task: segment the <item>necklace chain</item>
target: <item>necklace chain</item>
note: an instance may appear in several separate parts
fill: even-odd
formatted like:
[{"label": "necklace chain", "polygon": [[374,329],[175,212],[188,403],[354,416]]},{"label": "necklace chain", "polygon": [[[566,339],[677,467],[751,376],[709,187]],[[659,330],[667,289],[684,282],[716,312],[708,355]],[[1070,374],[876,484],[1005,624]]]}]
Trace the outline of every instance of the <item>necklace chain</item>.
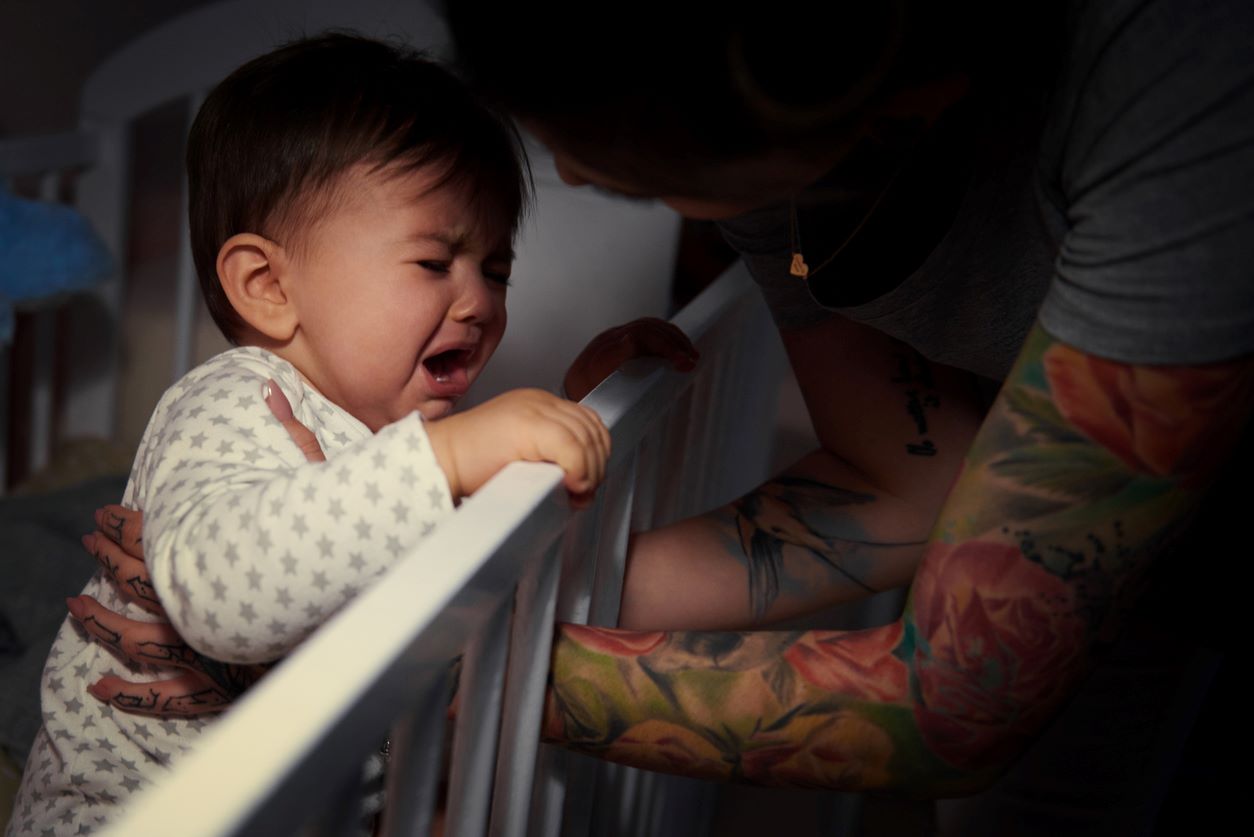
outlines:
[{"label": "necklace chain", "polygon": [[812,269],[805,262],[802,251],[800,227],[795,199],[789,201],[790,248],[791,258],[789,273],[794,276],[807,281],[824,268],[833,262],[853,240],[876,212],[894,185],[909,161],[909,157],[893,173],[869,209],[850,233],[836,249],[818,265]]}]

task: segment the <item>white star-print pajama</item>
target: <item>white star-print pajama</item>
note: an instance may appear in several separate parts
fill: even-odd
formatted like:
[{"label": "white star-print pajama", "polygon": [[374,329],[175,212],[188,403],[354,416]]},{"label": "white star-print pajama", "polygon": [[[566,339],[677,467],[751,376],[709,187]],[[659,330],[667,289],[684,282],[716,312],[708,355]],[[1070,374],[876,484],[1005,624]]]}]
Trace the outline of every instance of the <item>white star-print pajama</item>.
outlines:
[{"label": "white star-print pajama", "polygon": [[[251,347],[228,350],[193,370],[162,396],[141,442],[123,502],[144,511],[145,556],[155,588],[175,628],[200,653],[225,662],[255,663],[279,660],[415,544],[453,510],[447,482],[433,455],[420,417],[416,413],[374,433],[305,382],[293,366],[265,350]],[[119,660],[68,618],[52,647],[40,684],[44,722],[30,755],[7,834],[86,835],[106,821],[115,806],[169,767],[195,740],[207,719],[153,718],[126,714],[98,702],[85,689],[110,672],[140,682],[182,674],[177,669],[134,665]],[[272,377],[290,400],[295,417],[315,432],[329,461],[309,464],[262,399],[263,383]],[[152,621],[153,617],[124,600],[100,571],[83,592],[130,618]]]}]

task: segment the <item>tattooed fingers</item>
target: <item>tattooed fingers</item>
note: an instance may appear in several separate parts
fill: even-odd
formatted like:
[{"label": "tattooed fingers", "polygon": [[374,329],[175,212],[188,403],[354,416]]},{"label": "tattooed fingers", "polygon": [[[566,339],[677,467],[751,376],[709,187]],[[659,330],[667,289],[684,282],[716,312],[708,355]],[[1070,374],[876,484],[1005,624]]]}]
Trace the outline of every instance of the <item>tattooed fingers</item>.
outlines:
[{"label": "tattooed fingers", "polygon": [[191,668],[197,664],[199,655],[186,646],[172,626],[163,622],[141,622],[120,616],[102,605],[92,597],[83,595],[65,600],[71,616],[97,641],[131,662]]},{"label": "tattooed fingers", "polygon": [[127,553],[123,548],[100,532],[94,532],[81,538],[84,548],[97,560],[124,597],[156,616],[166,619],[166,613],[152,585],[146,564],[139,558]]},{"label": "tattooed fingers", "polygon": [[192,672],[176,678],[148,683],[132,683],[110,674],[89,687],[88,691],[96,698],[130,714],[157,716],[191,716],[220,711],[230,703],[231,698],[199,674]]},{"label": "tattooed fingers", "polygon": [[104,678],[88,689],[94,696],[123,710],[137,714],[189,716],[222,709],[265,674],[270,666],[224,663],[205,657],[184,643],[172,626],[163,622],[143,622],[123,617],[106,608],[90,596],[79,596],[65,600],[71,615],[93,640],[107,647],[120,657],[133,663],[185,669],[187,673],[171,679],[149,683],[133,683],[114,676]]},{"label": "tattooed fingers", "polygon": [[144,556],[142,534],[142,512],[125,508],[118,505],[107,505],[95,512],[95,522],[100,531],[132,557],[142,560]]}]

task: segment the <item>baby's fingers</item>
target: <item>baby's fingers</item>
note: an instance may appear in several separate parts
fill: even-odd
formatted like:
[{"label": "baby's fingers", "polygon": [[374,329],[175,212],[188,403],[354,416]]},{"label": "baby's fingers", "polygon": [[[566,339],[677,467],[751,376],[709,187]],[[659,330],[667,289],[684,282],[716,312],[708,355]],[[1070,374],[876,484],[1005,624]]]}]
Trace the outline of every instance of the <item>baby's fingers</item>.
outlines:
[{"label": "baby's fingers", "polygon": [[537,423],[535,440],[536,448],[535,455],[526,457],[555,463],[565,472],[564,484],[568,491],[577,494],[594,490],[597,484],[597,458],[594,441],[586,424],[573,409],[557,409],[545,413]]},{"label": "baby's fingers", "polygon": [[146,683],[133,683],[110,674],[89,687],[88,691],[96,698],[128,713],[153,716],[191,716],[223,710],[231,701],[231,697],[202,675],[195,673],[189,673],[173,679]]},{"label": "baby's fingers", "polygon": [[575,435],[583,449],[586,466],[586,481],[580,485],[572,483],[568,485],[573,494],[582,495],[583,502],[576,505],[585,505],[590,501],[598,486],[604,480],[610,452],[610,437],[608,431],[598,415],[591,409],[579,404],[567,402],[564,406],[573,422]]},{"label": "baby's fingers", "polygon": [[597,413],[593,410],[580,404],[572,404],[579,412],[580,419],[586,428],[593,443],[596,457],[596,471],[598,484],[604,479],[611,452],[611,437],[608,429]]}]

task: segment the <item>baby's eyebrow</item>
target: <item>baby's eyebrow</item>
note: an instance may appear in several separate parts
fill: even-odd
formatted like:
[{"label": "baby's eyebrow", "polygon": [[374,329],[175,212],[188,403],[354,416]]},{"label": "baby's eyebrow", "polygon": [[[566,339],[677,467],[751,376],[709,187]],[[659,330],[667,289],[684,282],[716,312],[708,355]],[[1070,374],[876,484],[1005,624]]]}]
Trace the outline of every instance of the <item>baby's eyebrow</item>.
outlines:
[{"label": "baby's eyebrow", "polygon": [[408,242],[433,241],[444,245],[453,250],[463,249],[469,237],[465,234],[455,234],[440,232],[423,232],[405,236],[404,240]]},{"label": "baby's eyebrow", "polygon": [[[424,232],[406,236],[404,240],[407,243],[426,241],[431,241],[442,244],[455,253],[467,249],[471,236],[467,233],[453,234],[442,232]],[[488,258],[498,260],[513,261],[515,257],[515,252],[512,246],[507,244],[489,251]]]}]

